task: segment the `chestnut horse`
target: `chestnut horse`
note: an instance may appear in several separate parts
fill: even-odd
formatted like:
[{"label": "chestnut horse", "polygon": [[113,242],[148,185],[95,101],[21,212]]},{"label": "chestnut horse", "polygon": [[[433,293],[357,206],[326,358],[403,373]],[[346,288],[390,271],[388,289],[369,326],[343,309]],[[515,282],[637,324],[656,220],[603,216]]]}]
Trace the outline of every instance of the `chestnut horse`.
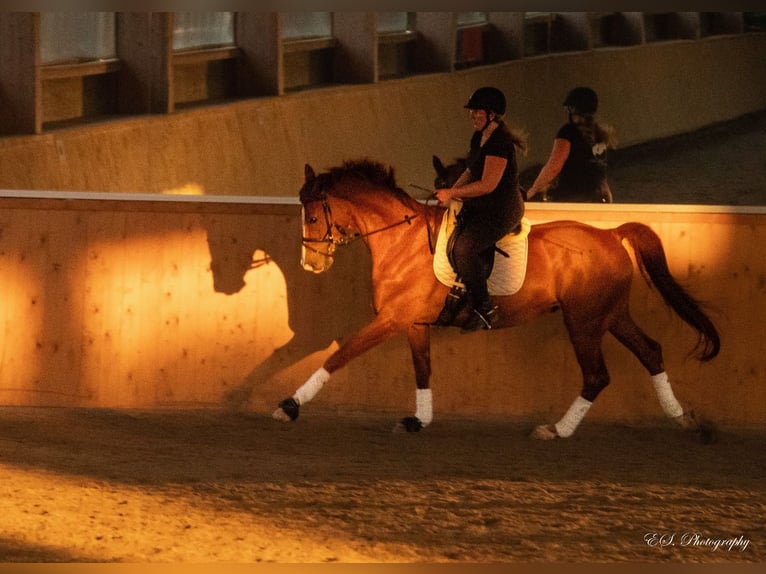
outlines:
[{"label": "chestnut horse", "polygon": [[[544,314],[560,310],[582,372],[582,392],[557,424],[537,426],[531,436],[544,439],[571,436],[598,394],[610,383],[602,351],[602,340],[607,331],[635,355],[649,373],[664,413],[686,429],[699,429],[698,421],[677,402],[664,369],[661,346],[638,327],[629,313],[629,295],[634,271],[633,263],[622,242],[627,240],[647,281],[653,284],[666,303],[698,334],[697,358],[703,362],[715,358],[721,345],[716,328],[694,300],[670,274],[661,240],[648,226],[635,222],[604,230],[571,220],[533,225],[528,236],[528,269],[523,285],[515,294],[491,298],[501,313],[492,330],[520,325]],[[432,234],[439,226],[446,208],[417,201],[397,186],[392,169],[368,160],[349,162],[318,175],[306,164],[305,182],[300,191],[303,214],[303,240],[302,263],[305,269],[319,274],[329,269],[336,249],[357,240],[365,241],[371,253],[375,318],[347,339],[291,397],[282,401],[272,415],[278,420],[291,421],[298,416],[300,407],[311,401],[334,372],[356,357],[398,333],[405,333],[410,345],[416,380],[416,412],[399,423],[408,431],[418,431],[432,422],[430,330],[440,313],[449,289],[437,280],[433,271]],[[469,312],[464,310],[452,322],[459,328],[469,319]]]}]

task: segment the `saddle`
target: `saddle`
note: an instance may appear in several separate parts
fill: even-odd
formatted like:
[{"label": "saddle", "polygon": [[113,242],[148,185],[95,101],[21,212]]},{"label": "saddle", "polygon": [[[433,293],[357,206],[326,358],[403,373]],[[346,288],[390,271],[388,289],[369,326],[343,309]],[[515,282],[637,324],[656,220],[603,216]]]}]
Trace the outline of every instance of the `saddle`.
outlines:
[{"label": "saddle", "polygon": [[[487,284],[490,295],[512,295],[520,289],[524,281],[527,264],[528,236],[532,223],[524,216],[519,226],[497,242],[493,251],[489,250],[484,254],[487,273]],[[464,288],[455,271],[451,256],[451,250],[458,214],[462,206],[462,202],[450,202],[447,210],[444,215],[437,239],[433,263],[434,272],[437,279],[445,285],[459,290]]]}]

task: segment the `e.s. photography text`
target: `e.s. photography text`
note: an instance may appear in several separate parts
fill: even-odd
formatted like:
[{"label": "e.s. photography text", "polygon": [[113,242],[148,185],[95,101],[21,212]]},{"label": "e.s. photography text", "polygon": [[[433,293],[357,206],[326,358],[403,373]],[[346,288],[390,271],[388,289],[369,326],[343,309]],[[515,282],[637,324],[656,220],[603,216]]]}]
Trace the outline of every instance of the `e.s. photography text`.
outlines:
[{"label": "e.s. photography text", "polygon": [[644,535],[644,540],[647,545],[651,547],[664,548],[676,546],[682,547],[703,548],[708,548],[712,551],[725,550],[729,552],[734,551],[744,552],[749,546],[751,541],[743,536],[731,537],[718,537],[701,534],[697,532],[669,533],[649,532]]}]

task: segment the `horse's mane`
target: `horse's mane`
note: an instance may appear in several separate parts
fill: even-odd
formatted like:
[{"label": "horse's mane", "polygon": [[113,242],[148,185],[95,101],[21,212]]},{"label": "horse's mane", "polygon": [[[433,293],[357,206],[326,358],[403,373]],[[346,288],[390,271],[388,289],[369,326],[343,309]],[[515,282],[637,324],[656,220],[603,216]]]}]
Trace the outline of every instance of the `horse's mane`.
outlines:
[{"label": "horse's mane", "polygon": [[331,168],[327,171],[318,175],[317,180],[310,194],[316,197],[329,193],[331,189],[344,182],[355,181],[386,188],[401,201],[406,203],[413,199],[397,185],[393,167],[384,165],[379,162],[367,159],[345,161],[342,165]]}]

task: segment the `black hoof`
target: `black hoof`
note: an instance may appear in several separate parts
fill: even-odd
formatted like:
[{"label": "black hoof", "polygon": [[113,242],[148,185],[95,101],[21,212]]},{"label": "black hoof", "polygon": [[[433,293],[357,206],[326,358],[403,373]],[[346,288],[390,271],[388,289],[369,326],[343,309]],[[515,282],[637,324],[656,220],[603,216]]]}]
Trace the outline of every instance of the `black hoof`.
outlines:
[{"label": "black hoof", "polygon": [[297,401],[293,398],[289,398],[282,401],[278,405],[291,420],[297,419],[299,415],[299,405]]},{"label": "black hoof", "polygon": [[424,428],[424,426],[418,417],[413,416],[409,416],[402,419],[400,423],[403,428],[408,432],[418,432]]}]

